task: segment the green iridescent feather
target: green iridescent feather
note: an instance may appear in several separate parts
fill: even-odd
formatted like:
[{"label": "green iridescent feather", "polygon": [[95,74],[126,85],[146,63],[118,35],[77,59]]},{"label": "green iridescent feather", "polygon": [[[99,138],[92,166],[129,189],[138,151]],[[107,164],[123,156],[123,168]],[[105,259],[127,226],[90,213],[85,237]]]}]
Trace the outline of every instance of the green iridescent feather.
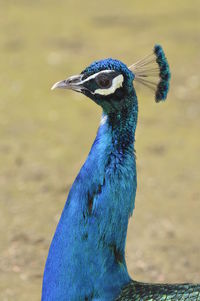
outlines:
[{"label": "green iridescent feather", "polygon": [[189,301],[200,301],[200,285],[190,284],[154,284],[142,283],[134,281],[131,281],[128,285],[123,288],[119,297],[114,301],[177,301],[179,300],[184,301],[188,300]]}]

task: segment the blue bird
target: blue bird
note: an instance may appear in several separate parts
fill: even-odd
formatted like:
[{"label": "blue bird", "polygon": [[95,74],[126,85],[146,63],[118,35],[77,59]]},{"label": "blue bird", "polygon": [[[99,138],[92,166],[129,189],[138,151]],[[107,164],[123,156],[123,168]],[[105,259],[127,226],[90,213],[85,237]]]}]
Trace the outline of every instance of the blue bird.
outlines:
[{"label": "blue bird", "polygon": [[96,61],[79,74],[57,83],[52,88],[72,89],[85,95],[102,107],[103,113],[99,128],[96,137],[86,161],[81,169],[72,186],[51,244],[44,271],[42,295],[42,301],[87,301],[164,300],[200,300],[200,286],[186,284],[182,285],[156,285],[139,283],[132,280],[128,274],[125,258],[125,249],[128,221],[133,212],[137,185],[137,179],[135,149],[135,134],[138,116],[138,102],[133,82],[137,81],[155,91],[155,98],[157,102],[166,99],[169,86],[170,74],[168,64],[161,46],[156,45],[152,54],[132,65],[128,68],[125,64],[117,60],[111,59]]}]

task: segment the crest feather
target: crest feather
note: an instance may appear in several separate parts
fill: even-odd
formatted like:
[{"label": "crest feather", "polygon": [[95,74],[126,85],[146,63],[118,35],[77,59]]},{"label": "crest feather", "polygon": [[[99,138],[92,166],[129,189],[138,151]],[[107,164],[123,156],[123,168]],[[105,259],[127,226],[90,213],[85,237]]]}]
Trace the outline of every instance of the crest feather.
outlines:
[{"label": "crest feather", "polygon": [[155,92],[155,102],[163,101],[166,99],[169,89],[169,83],[171,76],[168,63],[163,50],[160,45],[154,45],[153,53],[138,61],[130,66],[129,68],[135,76],[134,80],[142,84]]}]

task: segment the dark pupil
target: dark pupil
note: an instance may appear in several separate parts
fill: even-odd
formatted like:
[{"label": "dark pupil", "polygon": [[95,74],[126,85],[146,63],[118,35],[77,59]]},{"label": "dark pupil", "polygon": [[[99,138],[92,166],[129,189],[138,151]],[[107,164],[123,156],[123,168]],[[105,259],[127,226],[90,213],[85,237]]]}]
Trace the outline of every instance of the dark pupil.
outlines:
[{"label": "dark pupil", "polygon": [[108,77],[104,76],[101,75],[98,79],[97,81],[98,85],[102,88],[108,88],[110,85],[110,79]]}]

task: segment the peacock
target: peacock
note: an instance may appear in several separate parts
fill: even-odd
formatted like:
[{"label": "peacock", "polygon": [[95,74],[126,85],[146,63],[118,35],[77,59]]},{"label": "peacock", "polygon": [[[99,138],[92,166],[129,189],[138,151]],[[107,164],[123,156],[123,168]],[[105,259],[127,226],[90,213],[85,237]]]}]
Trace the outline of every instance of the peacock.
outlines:
[{"label": "peacock", "polygon": [[137,176],[135,150],[135,134],[138,116],[138,101],[133,83],[137,82],[146,86],[154,91],[156,103],[165,100],[169,89],[170,73],[168,63],[161,45],[155,45],[152,53],[129,67],[120,61],[110,58],[94,62],[78,75],[72,76],[65,80],[57,82],[51,89],[59,88],[70,89],[82,93],[91,99],[102,108],[102,116],[96,137],[86,160],[75,180],[71,188],[52,241],[49,251],[44,271],[42,294],[42,301],[116,301],[193,300],[200,300],[200,285],[186,284],[169,285],[141,283],[132,280],[128,272],[125,257],[125,248],[128,224],[129,219],[134,209],[137,184]]}]

